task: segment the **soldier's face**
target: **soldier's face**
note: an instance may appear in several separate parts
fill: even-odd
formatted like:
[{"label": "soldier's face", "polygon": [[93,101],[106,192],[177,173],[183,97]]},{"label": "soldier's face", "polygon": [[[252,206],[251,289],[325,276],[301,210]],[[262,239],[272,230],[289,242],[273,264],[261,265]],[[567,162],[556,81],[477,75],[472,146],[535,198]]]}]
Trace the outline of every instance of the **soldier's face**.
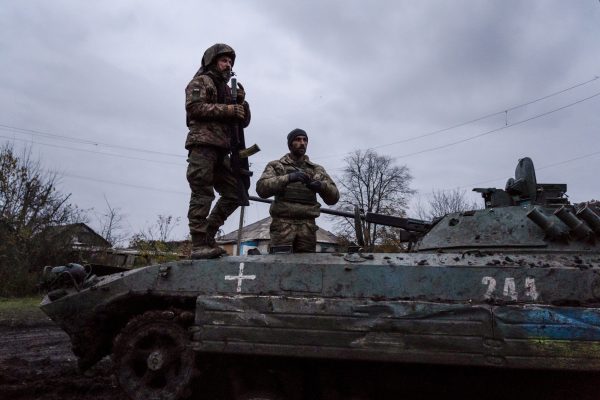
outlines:
[{"label": "soldier's face", "polygon": [[291,151],[293,155],[298,156],[303,156],[306,152],[308,142],[308,138],[306,136],[300,135],[301,136],[297,136],[292,140],[291,145]]},{"label": "soldier's face", "polygon": [[218,71],[220,72],[231,71],[233,62],[231,58],[228,56],[220,56],[217,60],[216,66]]}]

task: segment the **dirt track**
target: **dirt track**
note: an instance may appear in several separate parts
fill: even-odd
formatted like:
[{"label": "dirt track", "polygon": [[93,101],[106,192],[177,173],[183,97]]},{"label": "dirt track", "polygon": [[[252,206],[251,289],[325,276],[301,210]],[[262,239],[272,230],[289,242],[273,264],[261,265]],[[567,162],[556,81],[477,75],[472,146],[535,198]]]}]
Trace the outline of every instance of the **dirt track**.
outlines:
[{"label": "dirt track", "polygon": [[114,383],[110,371],[110,362],[107,358],[97,365],[89,374],[84,375],[77,373],[76,359],[70,350],[70,344],[68,336],[50,323],[33,326],[22,326],[18,327],[0,326],[0,399],[27,399],[56,400],[85,399],[102,400],[107,399],[116,400],[127,399]]},{"label": "dirt track", "polygon": [[[8,326],[0,324],[0,399],[11,399],[71,400],[75,399],[110,400],[127,400],[117,386],[111,372],[111,362],[106,358],[85,375],[77,373],[75,357],[70,350],[70,344],[67,335],[49,322],[23,326]],[[600,374],[561,372],[486,370],[455,367],[407,366],[398,370],[396,386],[402,386],[402,399],[437,399],[451,397],[466,399],[563,399],[600,399],[600,390],[597,385],[600,380]],[[360,379],[368,387],[370,378],[366,374]]]}]

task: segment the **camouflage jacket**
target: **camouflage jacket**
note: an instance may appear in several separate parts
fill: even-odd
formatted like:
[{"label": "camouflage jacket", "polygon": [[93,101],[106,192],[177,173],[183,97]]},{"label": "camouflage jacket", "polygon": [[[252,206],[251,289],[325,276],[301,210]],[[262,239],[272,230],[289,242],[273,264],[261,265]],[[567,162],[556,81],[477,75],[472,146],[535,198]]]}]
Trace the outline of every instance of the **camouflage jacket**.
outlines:
[{"label": "camouflage jacket", "polygon": [[[185,146],[187,150],[196,145],[211,145],[228,149],[230,145],[230,124],[237,121],[234,117],[227,115],[227,104],[231,104],[231,90],[226,84],[222,84],[221,92],[219,94],[214,80],[208,74],[199,74],[192,79],[186,88],[186,100],[185,104],[189,131]],[[245,121],[240,121],[242,129],[250,124],[250,110],[248,104],[245,100],[243,104],[246,115]]]},{"label": "camouflage jacket", "polygon": [[317,201],[315,193],[300,182],[289,183],[287,174],[300,170],[309,175],[312,180],[317,180],[321,182],[322,188],[319,194],[326,204],[333,205],[339,200],[339,193],[336,186],[323,167],[310,161],[306,155],[302,160],[296,163],[288,153],[279,160],[273,161],[268,164],[256,185],[256,191],[261,198],[276,197],[270,208],[270,215],[275,218],[308,219],[314,219],[320,215],[320,205]]}]

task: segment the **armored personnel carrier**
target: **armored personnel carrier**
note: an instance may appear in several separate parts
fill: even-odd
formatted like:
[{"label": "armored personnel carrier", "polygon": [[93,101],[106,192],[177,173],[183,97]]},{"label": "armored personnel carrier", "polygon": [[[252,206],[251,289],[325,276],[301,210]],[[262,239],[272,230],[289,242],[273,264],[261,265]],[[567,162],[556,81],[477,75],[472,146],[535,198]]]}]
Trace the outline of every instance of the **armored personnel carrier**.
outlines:
[{"label": "armored personnel carrier", "polygon": [[447,215],[432,223],[402,218],[356,213],[355,218],[398,226],[412,246],[409,252],[376,254],[359,251],[351,253],[279,254],[224,257],[216,260],[184,261],[155,265],[103,277],[86,276],[76,264],[54,269],[62,286],[47,295],[40,308],[69,334],[82,371],[110,354],[120,386],[133,399],[179,399],[196,392],[196,398],[219,399],[325,399],[348,398],[342,371],[351,364],[377,375],[402,362],[510,368],[600,371],[600,207],[594,202],[570,205],[564,184],[537,184],[531,159],[520,159],[515,174],[503,189],[479,188],[486,204],[484,209]]}]

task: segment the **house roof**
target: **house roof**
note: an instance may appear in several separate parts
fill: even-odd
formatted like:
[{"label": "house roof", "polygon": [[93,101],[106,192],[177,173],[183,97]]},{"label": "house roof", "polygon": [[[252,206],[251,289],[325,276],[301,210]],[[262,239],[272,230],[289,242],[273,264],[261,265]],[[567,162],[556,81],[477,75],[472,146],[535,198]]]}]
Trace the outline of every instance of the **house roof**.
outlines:
[{"label": "house roof", "polygon": [[[85,223],[75,223],[73,224],[62,225],[52,226],[47,228],[51,233],[51,235],[60,235],[67,234],[65,235],[75,236],[79,233],[85,232],[86,233],[95,239],[96,243],[94,244],[100,245],[106,247],[110,247],[111,245],[108,241],[96,232]],[[73,243],[76,244],[85,244],[89,245],[93,243]]]},{"label": "house roof", "polygon": [[[272,220],[270,216],[242,228],[242,241],[261,240],[270,240],[270,225]],[[337,243],[337,236],[330,232],[320,227],[319,228],[316,233],[318,243],[330,243],[334,244]],[[238,229],[217,238],[217,241],[222,243],[231,242],[237,242]]]}]

